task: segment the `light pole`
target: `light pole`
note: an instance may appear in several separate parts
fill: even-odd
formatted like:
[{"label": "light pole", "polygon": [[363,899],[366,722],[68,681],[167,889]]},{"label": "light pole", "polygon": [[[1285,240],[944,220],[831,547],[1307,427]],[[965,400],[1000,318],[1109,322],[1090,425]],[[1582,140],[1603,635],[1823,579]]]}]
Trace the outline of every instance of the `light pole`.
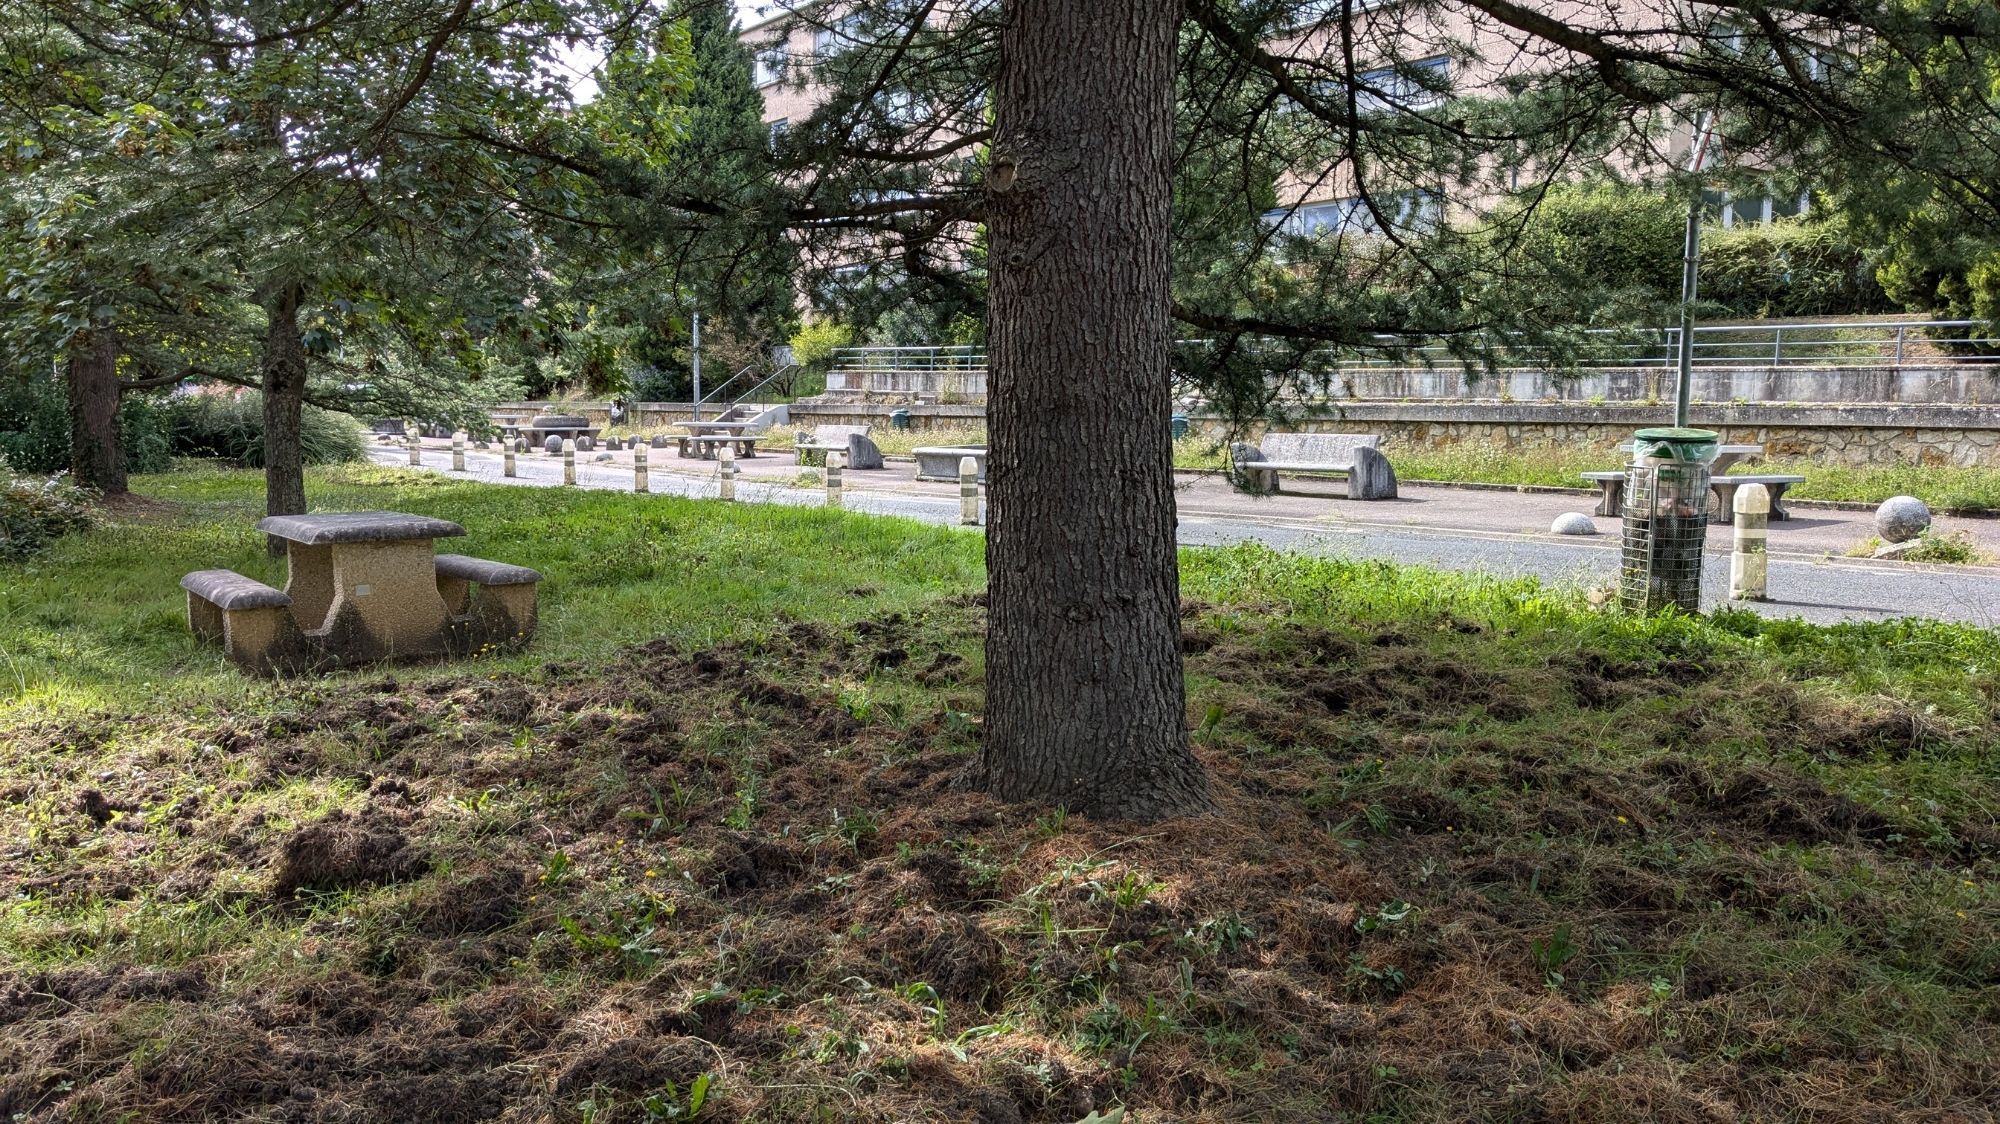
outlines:
[{"label": "light pole", "polygon": [[702,396],[702,387],[700,341],[700,312],[695,310],[692,319],[692,366],[693,396],[692,421],[699,421]]},{"label": "light pole", "polygon": [[1688,428],[1691,396],[1693,353],[1694,307],[1696,296],[1703,198],[1699,174],[1705,167],[1713,134],[1713,114],[1703,113],[1696,121],[1689,169],[1696,177],[1686,223],[1677,362],[1677,381],[1674,425],[1678,428]]}]

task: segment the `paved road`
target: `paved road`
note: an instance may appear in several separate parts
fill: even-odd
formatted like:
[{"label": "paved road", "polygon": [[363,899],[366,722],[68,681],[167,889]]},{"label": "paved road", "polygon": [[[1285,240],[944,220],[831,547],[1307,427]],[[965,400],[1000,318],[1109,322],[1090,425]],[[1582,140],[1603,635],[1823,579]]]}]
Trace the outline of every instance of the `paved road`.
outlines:
[{"label": "paved road", "polygon": [[[1466,517],[1456,527],[1329,517],[1326,502],[1287,495],[1279,505],[1242,500],[1213,488],[1183,496],[1180,538],[1188,546],[1254,541],[1279,549],[1342,557],[1370,558],[1506,576],[1532,575],[1554,584],[1610,586],[1618,569],[1615,535],[1581,539],[1473,527]],[[2000,625],[2000,570],[1984,567],[1928,566],[1826,557],[1825,533],[1809,538],[1813,551],[1787,551],[1774,531],[1769,583],[1774,600],[1746,606],[1760,613],[1823,622],[1919,615],[1991,626]],[[955,526],[960,515],[955,487],[849,472],[843,506],[850,510]],[[824,491],[787,482],[798,471],[772,458],[759,458],[737,482],[738,501],[819,506]],[[498,453],[468,452],[467,478],[526,486],[559,486],[560,459],[527,453],[517,458],[518,478],[504,479]],[[715,471],[656,451],[649,486],[657,494],[712,498],[719,493]],[[607,465],[578,456],[579,487],[630,491],[633,477],[628,454]],[[1711,540],[1703,585],[1709,608],[1720,602],[1729,582],[1726,539],[1721,531]],[[1528,497],[1499,492],[1462,494],[1449,500],[1491,509],[1530,505]],[[407,453],[400,447],[373,446],[370,455],[378,464],[407,467]],[[449,450],[431,445],[424,452],[425,469],[449,471]],[[1489,524],[1547,525],[1539,510],[1527,518],[1484,519]],[[1574,505],[1573,499],[1543,497],[1538,507]]]}]

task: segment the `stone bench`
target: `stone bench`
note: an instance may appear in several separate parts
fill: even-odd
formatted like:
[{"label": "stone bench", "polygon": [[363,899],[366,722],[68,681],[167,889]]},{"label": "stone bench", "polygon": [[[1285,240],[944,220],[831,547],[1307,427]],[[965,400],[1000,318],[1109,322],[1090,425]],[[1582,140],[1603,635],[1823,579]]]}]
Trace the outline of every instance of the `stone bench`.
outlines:
[{"label": "stone bench", "polygon": [[187,592],[187,616],[191,632],[200,640],[220,640],[226,657],[239,668],[254,674],[267,675],[294,668],[303,653],[302,638],[291,613],[292,599],[289,594],[227,569],[209,569],[186,574],[179,584]]},{"label": "stone bench", "polygon": [[[1733,524],[1733,501],[1736,490],[1743,485],[1753,483],[1764,484],[1770,494],[1770,517],[1773,521],[1788,520],[1793,516],[1780,502],[1786,489],[1805,480],[1804,476],[1777,474],[1712,475],[1710,485],[1714,508],[1712,521],[1721,524]],[[1583,473],[1583,478],[1598,485],[1601,498],[1594,512],[1598,516],[1622,518],[1622,502],[1626,479],[1625,471]]]},{"label": "stone bench", "polygon": [[800,430],[795,441],[796,464],[808,464],[808,454],[817,454],[822,459],[827,452],[840,452],[846,455],[846,467],[856,469],[883,469],[884,461],[879,448],[868,435],[871,427],[846,425],[819,425],[809,435]]},{"label": "stone bench", "polygon": [[1231,446],[1233,473],[1248,490],[1261,494],[1275,494],[1280,490],[1278,474],[1282,471],[1344,475],[1350,500],[1376,500],[1397,498],[1397,482],[1393,469],[1379,450],[1380,434],[1271,433],[1255,446],[1239,442]]},{"label": "stone bench", "polygon": [[454,646],[470,652],[487,645],[510,647],[523,645],[532,637],[537,625],[537,586],[543,575],[530,568],[455,554],[438,554],[434,560],[437,588],[452,619]]},{"label": "stone bench", "polygon": [[916,476],[917,480],[958,483],[961,458],[969,456],[975,460],[979,482],[985,483],[987,471],[987,446],[930,446],[913,448],[913,454],[918,466]]}]

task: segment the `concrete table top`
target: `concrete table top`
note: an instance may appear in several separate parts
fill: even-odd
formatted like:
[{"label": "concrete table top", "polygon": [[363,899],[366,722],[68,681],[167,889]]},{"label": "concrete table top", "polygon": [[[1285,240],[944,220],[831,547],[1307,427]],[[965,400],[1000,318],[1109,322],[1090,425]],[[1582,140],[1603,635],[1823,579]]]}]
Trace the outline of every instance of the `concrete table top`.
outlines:
[{"label": "concrete table top", "polygon": [[449,521],[404,513],[376,511],[310,515],[267,516],[256,525],[260,531],[304,546],[387,542],[464,536],[464,527]]}]

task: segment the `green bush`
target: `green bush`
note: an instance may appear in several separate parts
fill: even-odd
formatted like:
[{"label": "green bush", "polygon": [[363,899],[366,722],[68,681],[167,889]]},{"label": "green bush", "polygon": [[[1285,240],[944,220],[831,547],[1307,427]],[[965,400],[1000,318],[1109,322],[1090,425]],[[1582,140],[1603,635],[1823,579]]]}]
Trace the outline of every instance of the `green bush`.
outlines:
[{"label": "green bush", "polygon": [[0,460],[12,465],[17,472],[49,476],[69,468],[69,426],[65,396],[62,384],[46,373],[0,382]]},{"label": "green bush", "polygon": [[[63,382],[46,374],[25,379],[0,382],[0,456],[21,472],[48,476],[67,470],[70,464],[68,407]],[[166,405],[158,394],[126,394],[120,406],[120,427],[129,472],[148,473],[167,471],[171,450]]]},{"label": "green bush", "polygon": [[1852,236],[1845,221],[1783,219],[1768,225],[1748,225],[1705,232],[1701,258],[1700,292],[1704,302],[1721,305],[1738,315],[1771,318],[1831,316],[1886,312],[1894,307],[1875,279],[1873,262]]},{"label": "green bush", "polygon": [[808,371],[822,375],[830,368],[834,352],[851,345],[853,335],[847,327],[831,320],[823,320],[803,327],[790,340],[794,361]]},{"label": "green bush", "polygon": [[[262,467],[264,450],[261,394],[254,393],[189,395],[171,400],[167,413],[172,452],[176,456],[214,458],[252,468]],[[358,422],[346,415],[307,406],[302,413],[300,437],[304,462],[309,465],[351,462],[366,458],[366,436]]]},{"label": "green bush", "polygon": [[[1515,272],[1524,279],[1546,280],[1552,292],[1571,295],[1568,316],[1583,324],[1602,317],[1606,309],[1616,318],[1676,304],[1680,298],[1687,204],[1644,189],[1611,184],[1578,184],[1554,186],[1521,221],[1519,238],[1511,252]],[[1895,306],[1875,278],[1876,262],[1845,220],[1818,216],[1759,225],[1707,228],[1703,234],[1699,290],[1703,306],[1743,317],[1840,316],[1887,311]]]},{"label": "green bush", "polygon": [[0,459],[0,562],[18,561],[32,555],[63,535],[88,528],[93,522],[87,494],[62,476],[36,477],[15,475],[5,459]]},{"label": "green bush", "polygon": [[1520,221],[1519,236],[1511,251],[1512,273],[1538,281],[1545,278],[1552,294],[1570,294],[1573,304],[1567,314],[1584,323],[1597,318],[1591,313],[1613,308],[1612,319],[1622,319],[1648,306],[1678,300],[1687,207],[1659,194],[1623,185],[1600,183],[1555,185],[1523,215],[1530,201],[1522,200],[1513,216]]}]

